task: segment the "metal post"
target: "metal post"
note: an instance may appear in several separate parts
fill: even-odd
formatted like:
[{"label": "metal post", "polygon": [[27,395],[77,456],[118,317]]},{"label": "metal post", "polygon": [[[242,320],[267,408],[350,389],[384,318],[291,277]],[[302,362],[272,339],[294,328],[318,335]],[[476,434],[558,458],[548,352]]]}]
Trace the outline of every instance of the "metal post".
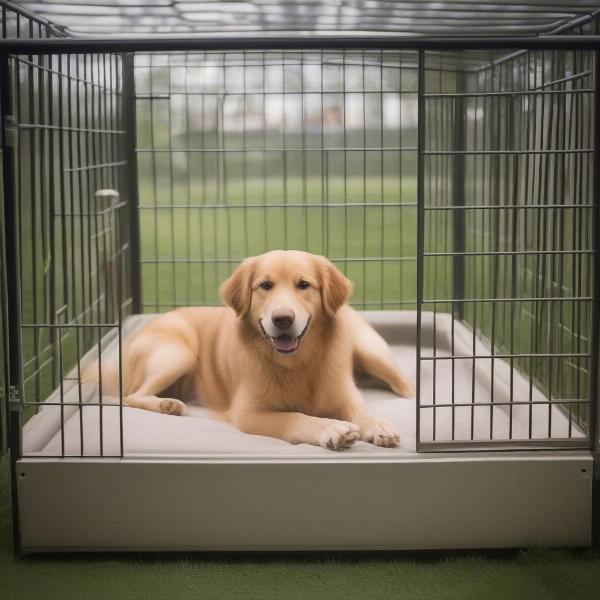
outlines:
[{"label": "metal post", "polygon": [[591,327],[590,333],[591,345],[589,399],[589,432],[594,459],[592,486],[592,527],[591,536],[592,546],[596,549],[600,548],[600,419],[599,400],[600,384],[598,369],[600,357],[600,248],[600,51],[596,50],[594,58],[594,112],[593,197],[594,206],[593,225],[594,263],[593,301]]},{"label": "metal post", "polygon": [[0,96],[2,124],[3,173],[4,195],[5,241],[8,323],[7,331],[9,362],[7,399],[9,406],[9,436],[11,471],[12,514],[13,520],[13,540],[15,552],[20,552],[20,538],[16,478],[16,461],[21,455],[21,412],[22,384],[21,361],[21,306],[18,261],[19,244],[18,235],[17,206],[15,174],[17,134],[13,113],[11,84],[12,80],[8,54],[4,53],[0,55]]},{"label": "metal post", "polygon": [[124,138],[125,148],[125,158],[129,167],[125,170],[126,178],[126,191],[129,233],[128,231],[131,280],[132,313],[142,313],[142,299],[140,249],[139,198],[137,160],[136,148],[137,140],[137,128],[134,57],[132,53],[122,54],[123,68],[123,75],[122,114],[123,126],[126,131]]},{"label": "metal post", "polygon": [[424,181],[425,123],[426,119],[425,110],[425,53],[421,49],[418,54],[418,113],[417,136],[418,155],[417,166],[417,308],[416,355],[416,399],[417,403],[416,416],[416,448],[419,452],[421,445],[420,433],[421,375],[421,323],[424,288],[424,220],[425,216],[424,203]]},{"label": "metal post", "polygon": [[[453,131],[453,148],[456,153],[452,158],[452,204],[455,208],[465,206],[465,154],[461,151],[465,151],[465,102],[463,96],[458,95],[454,100]],[[466,248],[465,243],[465,211],[459,208],[452,211],[453,219],[453,298],[459,300],[464,299],[465,289],[465,260],[464,253]],[[466,93],[466,75],[465,71],[458,71],[456,78],[456,94]],[[454,315],[456,319],[463,320],[464,314],[464,302],[456,302],[455,306]]]}]

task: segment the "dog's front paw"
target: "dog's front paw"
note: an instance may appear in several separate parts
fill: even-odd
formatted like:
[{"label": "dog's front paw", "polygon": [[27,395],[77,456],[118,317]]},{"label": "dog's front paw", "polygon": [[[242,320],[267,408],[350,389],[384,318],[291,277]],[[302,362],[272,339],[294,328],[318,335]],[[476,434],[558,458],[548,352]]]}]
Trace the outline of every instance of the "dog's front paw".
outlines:
[{"label": "dog's front paw", "polygon": [[183,416],[187,414],[187,408],[185,404],[179,400],[171,398],[163,398],[160,402],[160,411],[165,414]]},{"label": "dog's front paw", "polygon": [[374,419],[368,426],[361,431],[361,439],[377,446],[386,447],[394,447],[398,445],[399,441],[399,434],[392,423],[384,419]]},{"label": "dog's front paw", "polygon": [[353,445],[360,437],[360,431],[358,426],[350,422],[335,420],[331,420],[330,424],[326,425],[319,437],[319,445],[330,450],[339,450],[346,449]]}]

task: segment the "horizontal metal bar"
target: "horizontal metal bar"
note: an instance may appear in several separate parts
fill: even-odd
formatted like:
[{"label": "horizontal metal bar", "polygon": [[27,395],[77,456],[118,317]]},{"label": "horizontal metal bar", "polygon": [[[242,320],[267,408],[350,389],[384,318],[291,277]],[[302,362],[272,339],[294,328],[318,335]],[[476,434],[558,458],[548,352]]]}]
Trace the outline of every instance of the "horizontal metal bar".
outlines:
[{"label": "horizontal metal bar", "polygon": [[137,148],[136,153],[241,153],[288,152],[358,152],[373,151],[382,152],[386,151],[405,152],[417,152],[417,147],[336,147],[294,148],[284,147],[268,148],[256,148],[248,147],[246,148]]},{"label": "horizontal metal bar", "polygon": [[[242,262],[244,258],[222,258],[214,259],[172,258],[170,259],[141,259],[140,262],[144,264],[199,264],[230,263],[234,264]],[[330,262],[405,262],[417,261],[416,257],[408,256],[400,257],[363,257],[341,258],[329,258]]]},{"label": "horizontal metal bar", "polygon": [[412,37],[381,35],[315,35],[261,36],[207,36],[197,35],[188,37],[106,38],[100,37],[60,39],[8,39],[0,41],[0,51],[12,54],[82,54],[140,52],[199,51],[281,50],[374,49],[409,50],[478,50],[505,49],[534,50],[538,49],[555,50],[595,49],[600,48],[600,36],[590,35],[551,35],[535,37],[458,37],[426,36]]},{"label": "horizontal metal bar", "polygon": [[[113,455],[104,453],[90,454],[81,455],[81,453],[77,454],[68,454],[46,455],[30,454],[24,451],[23,458],[26,458],[44,461],[51,461],[59,459],[62,461],[65,459],[74,459],[86,461],[96,461],[115,460],[122,461],[124,455],[118,454]],[[155,456],[151,458],[155,460]]]},{"label": "horizontal metal bar", "polygon": [[193,205],[166,205],[138,206],[138,210],[143,210],[152,211],[156,210],[191,209],[208,209],[212,210],[223,209],[249,209],[253,208],[257,209],[280,208],[353,208],[375,207],[384,208],[413,208],[417,206],[416,203],[367,202],[325,203],[317,203],[280,202],[276,203],[258,203],[236,204],[215,204]]},{"label": "horizontal metal bar", "polygon": [[428,360],[432,361],[443,360],[460,360],[485,359],[489,360],[498,359],[511,359],[534,358],[550,358],[554,359],[563,358],[591,358],[591,353],[524,353],[512,354],[494,353],[496,354],[479,355],[475,354],[471,355],[422,355],[419,360]]},{"label": "horizontal metal bar", "polygon": [[79,328],[83,329],[88,328],[109,328],[120,327],[120,323],[102,323],[82,324],[66,323],[62,324],[42,323],[37,324],[20,324],[21,328],[25,328],[36,329],[38,328],[43,329],[49,328],[50,329],[62,329]]},{"label": "horizontal metal bar", "polygon": [[[306,90],[283,90],[283,84],[278,91],[274,88],[267,91],[229,91],[225,89],[222,91],[194,91],[196,92],[172,91],[167,93],[147,94],[137,94],[136,100],[168,100],[173,96],[213,96],[220,97],[225,96],[229,97],[274,96],[305,96],[310,95],[319,96],[342,95],[346,96],[351,95],[364,96],[364,94],[370,94],[385,95],[389,94],[405,96],[409,95],[417,97],[417,91],[397,90],[387,90],[379,88],[351,90],[352,89],[314,91]],[[231,66],[226,64],[218,66],[222,69]],[[286,63],[282,63],[282,66],[290,66]],[[173,65],[171,69],[178,68]],[[261,68],[265,65],[260,64]]]},{"label": "horizontal metal bar", "polygon": [[524,401],[502,402],[480,402],[474,401],[470,403],[454,403],[426,404],[419,404],[420,408],[451,408],[455,409],[460,408],[467,408],[472,409],[476,407],[492,407],[507,406],[530,405],[541,405],[546,406],[550,405],[571,404],[589,404],[589,399],[556,399],[554,400],[538,400]]},{"label": "horizontal metal bar", "polygon": [[[262,69],[266,67],[313,66],[330,66],[339,67],[343,65],[347,67],[363,67],[361,50],[354,52],[350,51],[346,52],[346,61],[341,61],[324,54],[321,61],[321,54],[316,52],[307,54],[300,50],[301,60],[297,58],[293,52],[287,52],[277,59],[273,56],[266,56],[260,51],[247,51],[246,56],[246,61],[227,59],[223,56],[221,60],[215,60],[214,55],[202,53],[188,54],[185,63],[170,60],[171,56],[178,56],[173,54],[167,54],[167,67],[172,68],[204,68],[208,67],[220,69],[258,67]],[[364,55],[365,62],[363,66],[374,66],[381,68],[403,70],[418,70],[415,62],[404,62],[409,56],[391,56],[386,52],[383,56],[383,62],[380,52]],[[166,66],[150,63],[136,64],[134,69],[146,71],[150,69],[160,69]],[[153,53],[137,53],[137,56],[152,58]],[[406,90],[399,91],[404,94],[417,94],[416,90]],[[198,57],[198,62],[190,62],[189,56]],[[168,92],[156,92],[158,96],[168,95]],[[258,91],[249,93],[263,94],[267,92]],[[409,57],[414,58],[412,51]],[[314,93],[320,94],[320,90]],[[313,93],[306,90],[305,93]],[[442,68],[438,70],[446,70]]]},{"label": "horizontal metal bar", "polygon": [[447,252],[425,253],[422,255],[429,257],[436,257],[447,256],[451,257],[458,256],[520,256],[533,255],[533,256],[545,254],[550,255],[567,255],[571,256],[582,255],[590,255],[594,254],[594,250],[525,250],[521,251],[478,251],[456,252]]},{"label": "horizontal metal bar", "polygon": [[523,204],[483,205],[459,205],[437,206],[425,206],[425,211],[447,211],[470,210],[491,210],[508,209],[512,210],[531,209],[543,209],[547,210],[552,209],[577,209],[582,208],[587,209],[594,208],[594,204],[538,204]]},{"label": "horizontal metal bar", "polygon": [[[26,401],[22,403],[25,406],[63,406],[96,407],[100,406],[104,408],[108,408],[113,407],[119,409],[121,404],[110,402],[59,402],[37,401]],[[118,396],[107,395],[106,395],[107,398],[115,398]],[[70,389],[74,389],[74,386],[68,390],[65,390],[64,393],[68,393]]]},{"label": "horizontal metal bar", "polygon": [[489,450],[513,452],[524,450],[539,450],[541,451],[550,449],[573,450],[589,449],[589,441],[587,436],[578,438],[545,438],[529,440],[524,440],[512,438],[508,438],[501,440],[472,440],[468,439],[460,440],[448,440],[437,442],[433,441],[427,442],[421,441],[420,446],[420,451],[431,452],[443,452],[447,451],[458,452],[472,452]]},{"label": "horizontal metal bar", "polygon": [[468,298],[453,299],[423,300],[421,304],[430,304],[434,305],[438,304],[471,303],[482,303],[525,302],[564,302],[587,301],[592,301],[593,297],[553,297],[549,298],[541,297],[535,297],[531,298],[486,298],[466,299]]},{"label": "horizontal metal bar", "polygon": [[438,151],[434,150],[424,151],[423,154],[428,155],[513,155],[536,155],[559,154],[575,154],[594,153],[594,148],[584,148],[582,149],[553,149],[537,150],[535,149],[527,150],[450,150]]},{"label": "horizontal metal bar", "polygon": [[424,98],[431,98],[435,99],[446,98],[468,98],[472,97],[476,98],[483,97],[519,96],[540,95],[556,95],[563,96],[567,94],[588,93],[592,94],[595,90],[592,88],[578,88],[580,89],[557,90],[534,90],[512,91],[490,92],[475,92],[453,93],[428,93],[424,94]]},{"label": "horizontal metal bar", "polygon": [[[358,300],[355,302],[350,301],[353,306],[372,306],[376,307],[387,306],[415,306],[417,300],[405,300],[391,301],[387,300],[379,301],[381,300],[366,301]],[[159,310],[165,308],[170,308],[189,307],[190,303],[172,302],[159,303],[153,302],[147,302],[143,304],[143,308],[149,308],[153,311]],[[223,307],[222,303],[203,302],[203,306],[208,307]]]}]

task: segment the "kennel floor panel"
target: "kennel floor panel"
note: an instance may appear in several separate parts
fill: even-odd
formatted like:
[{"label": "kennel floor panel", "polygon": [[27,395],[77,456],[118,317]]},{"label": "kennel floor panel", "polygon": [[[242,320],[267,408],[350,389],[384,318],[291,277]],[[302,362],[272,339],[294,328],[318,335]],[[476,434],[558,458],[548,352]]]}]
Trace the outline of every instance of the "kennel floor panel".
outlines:
[{"label": "kennel floor panel", "polygon": [[[123,455],[129,457],[168,457],[287,458],[332,457],[332,451],[307,444],[292,445],[277,439],[243,433],[232,426],[214,419],[205,407],[189,405],[187,417],[170,416],[124,406],[121,411],[116,398],[103,397],[103,408],[86,404],[98,402],[97,389],[85,383],[81,389],[81,406],[45,406],[25,424],[23,435],[24,456],[118,456],[121,448],[121,420],[123,429]],[[421,366],[421,389],[422,405],[432,404],[434,399],[437,404],[456,403],[454,408],[440,408],[432,409],[421,409],[421,440],[435,440],[507,440],[547,439],[549,428],[553,438],[569,437],[569,421],[556,405],[476,406],[493,400],[499,403],[509,401],[511,384],[514,401],[547,401],[542,393],[517,371],[513,371],[512,384],[509,364],[501,359],[477,359],[475,366],[471,360],[423,360]],[[335,454],[341,458],[406,457],[416,452],[416,400],[397,397],[388,390],[372,387],[362,387],[367,409],[371,414],[391,420],[400,431],[400,445],[395,448],[381,448],[359,441],[351,449]],[[399,365],[413,382],[416,376],[416,313],[412,311],[365,311],[364,315],[388,342]],[[422,356],[449,356],[454,336],[454,355],[471,356],[474,347],[472,331],[446,314],[423,313],[422,318]],[[122,330],[125,338],[157,316],[138,315],[128,319]],[[64,403],[79,403],[79,387],[67,381],[64,386]],[[117,338],[113,333],[113,339],[106,338],[102,356],[106,361],[118,351]],[[489,352],[481,341],[475,341],[475,351],[478,356]],[[573,425],[570,434],[572,438],[583,438],[584,434]],[[82,362],[82,368],[97,357],[90,352]],[[58,389],[47,402],[61,402]]]}]

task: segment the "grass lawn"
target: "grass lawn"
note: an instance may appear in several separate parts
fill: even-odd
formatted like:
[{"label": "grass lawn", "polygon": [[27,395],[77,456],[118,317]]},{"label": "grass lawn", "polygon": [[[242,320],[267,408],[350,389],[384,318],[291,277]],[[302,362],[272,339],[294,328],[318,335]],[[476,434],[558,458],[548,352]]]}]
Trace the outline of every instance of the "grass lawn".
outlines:
[{"label": "grass lawn", "polygon": [[169,554],[132,555],[100,554],[92,555],[46,555],[16,558],[11,549],[8,480],[8,460],[5,456],[0,462],[0,597],[10,600],[89,600],[93,599],[146,600],[211,599],[278,600],[311,599],[375,599],[538,600],[597,600],[600,596],[600,554],[589,551],[548,550],[533,549],[496,553],[378,554],[243,555]]},{"label": "grass lawn", "polygon": [[169,186],[161,179],[156,186],[146,179],[140,186],[140,220],[143,287],[143,300],[147,311],[164,310],[175,304],[219,304],[218,287],[240,259],[275,249],[299,249],[328,256],[355,282],[354,303],[364,308],[399,308],[407,303],[414,305],[416,298],[416,180],[412,178],[349,177],[345,178],[288,177],[284,184],[276,178],[264,180],[254,178],[232,180],[220,188],[213,179],[188,186],[178,181]]}]

